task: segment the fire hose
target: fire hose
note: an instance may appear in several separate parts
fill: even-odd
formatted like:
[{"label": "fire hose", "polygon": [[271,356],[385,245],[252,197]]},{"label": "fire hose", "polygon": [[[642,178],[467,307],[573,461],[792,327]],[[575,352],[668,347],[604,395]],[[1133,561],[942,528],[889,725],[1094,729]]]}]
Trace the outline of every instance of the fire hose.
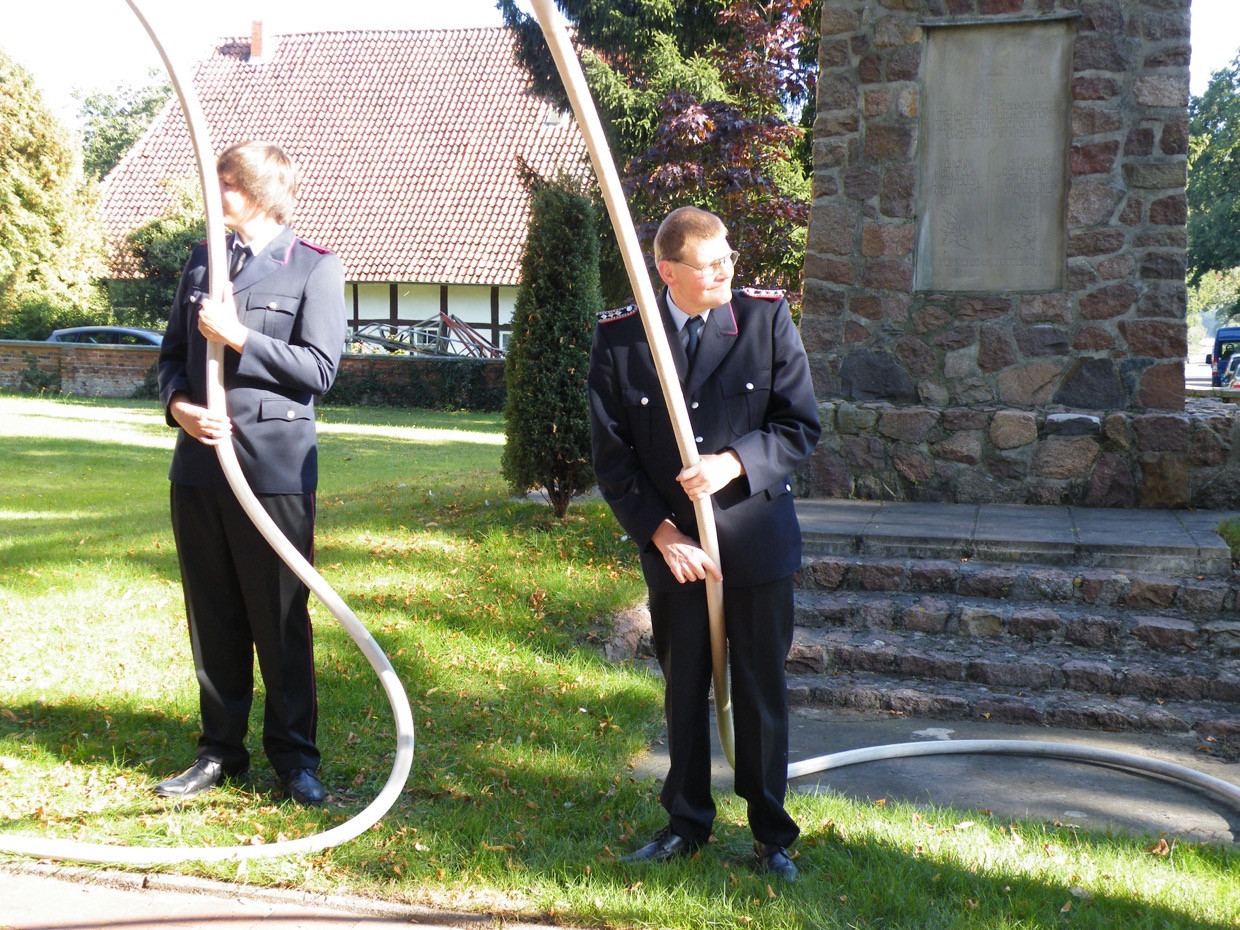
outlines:
[{"label": "fire hose", "polygon": [[[391,707],[396,729],[396,749],[392,770],[383,788],[367,807],[342,824],[318,834],[268,844],[224,847],[127,847],[63,840],[15,836],[0,836],[0,851],[49,859],[128,865],[169,864],[190,861],[210,862],[253,859],[312,853],[349,841],[373,826],[392,808],[403,789],[413,762],[414,726],[409,700],[387,656],[343,600],[290,542],[263,509],[243,475],[232,442],[216,446],[220,464],[230,486],[247,515],[279,556],[330,612],[358,646],[378,676]],[[189,79],[183,77],[171,53],[137,0],[126,0],[159,51],[185,115],[205,201],[210,295],[213,300],[223,300],[228,280],[221,196],[206,121]],[[208,409],[226,415],[226,399],[223,381],[223,343],[208,342]]]},{"label": "fire hose", "polygon": [[[552,54],[586,144],[620,248],[648,340],[684,467],[699,461],[682,390],[638,240],[616,168],[595,105],[571,41],[550,0],[530,0]],[[1068,744],[1014,740],[964,740],[893,744],[840,752],[799,761],[788,766],[789,779],[854,764],[889,759],[945,754],[984,753],[1049,757],[1125,768],[1178,781],[1202,790],[1240,811],[1240,787],[1188,767],[1132,754]],[[706,580],[712,654],[712,680],[720,745],[731,767],[736,768],[722,585],[709,576]],[[712,503],[708,500],[694,502],[702,549],[721,567]]]}]

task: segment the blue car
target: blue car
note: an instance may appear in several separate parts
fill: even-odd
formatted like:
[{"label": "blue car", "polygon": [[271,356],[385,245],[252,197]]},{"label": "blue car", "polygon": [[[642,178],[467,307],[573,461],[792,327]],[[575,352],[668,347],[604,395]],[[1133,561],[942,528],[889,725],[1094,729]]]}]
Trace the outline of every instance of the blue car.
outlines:
[{"label": "blue car", "polygon": [[1240,327],[1224,327],[1217,330],[1214,339],[1214,351],[1206,357],[1205,362],[1211,366],[1211,381],[1213,386],[1221,386],[1223,374],[1229,360],[1240,348]]},{"label": "blue car", "polygon": [[105,345],[160,346],[162,342],[162,333],[156,331],[139,328],[110,326],[88,326],[60,329],[52,332],[47,341],[63,343]]}]

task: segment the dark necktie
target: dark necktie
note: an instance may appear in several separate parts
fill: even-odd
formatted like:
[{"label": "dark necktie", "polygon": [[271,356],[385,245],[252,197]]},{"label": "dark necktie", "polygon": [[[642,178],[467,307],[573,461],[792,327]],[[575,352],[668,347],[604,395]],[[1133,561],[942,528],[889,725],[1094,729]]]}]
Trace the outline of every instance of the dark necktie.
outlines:
[{"label": "dark necktie", "polygon": [[230,260],[229,275],[230,280],[235,279],[246,263],[251,255],[250,247],[235,243]]},{"label": "dark necktie", "polygon": [[701,332],[704,325],[704,321],[701,316],[692,316],[685,324],[683,328],[685,334],[684,345],[687,358],[691,366],[694,360],[700,341]]}]

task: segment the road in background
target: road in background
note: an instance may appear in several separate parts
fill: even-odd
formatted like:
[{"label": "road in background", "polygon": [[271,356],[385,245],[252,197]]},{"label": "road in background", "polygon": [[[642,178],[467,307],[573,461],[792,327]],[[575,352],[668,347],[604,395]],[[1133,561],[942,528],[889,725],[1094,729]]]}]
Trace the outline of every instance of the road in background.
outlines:
[{"label": "road in background", "polygon": [[1197,359],[1191,359],[1185,363],[1185,387],[1191,389],[1196,388],[1207,389],[1211,387],[1210,379],[1211,375],[1210,366]]}]

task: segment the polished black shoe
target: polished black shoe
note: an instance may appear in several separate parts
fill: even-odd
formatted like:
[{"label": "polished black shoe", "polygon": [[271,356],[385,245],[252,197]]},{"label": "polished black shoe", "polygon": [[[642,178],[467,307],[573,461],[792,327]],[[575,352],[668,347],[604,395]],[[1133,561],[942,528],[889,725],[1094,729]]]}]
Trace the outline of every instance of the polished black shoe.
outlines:
[{"label": "polished black shoe", "polygon": [[307,805],[321,805],[326,800],[326,792],[315,771],[309,768],[301,768],[292,770],[282,775],[281,780],[286,796],[298,804]]},{"label": "polished black shoe", "polygon": [[755,841],[755,855],[762,870],[786,882],[795,882],[799,877],[799,873],[784,847]]},{"label": "polished black shoe", "polygon": [[222,763],[200,757],[193,765],[179,776],[159,782],[153,789],[155,795],[172,798],[184,798],[192,796],[228,780],[241,779],[245,772],[228,772]]},{"label": "polished black shoe", "polygon": [[648,844],[622,857],[618,861],[622,863],[639,862],[663,862],[681,856],[691,856],[701,845],[693,843],[673,831],[670,827],[666,827]]}]

